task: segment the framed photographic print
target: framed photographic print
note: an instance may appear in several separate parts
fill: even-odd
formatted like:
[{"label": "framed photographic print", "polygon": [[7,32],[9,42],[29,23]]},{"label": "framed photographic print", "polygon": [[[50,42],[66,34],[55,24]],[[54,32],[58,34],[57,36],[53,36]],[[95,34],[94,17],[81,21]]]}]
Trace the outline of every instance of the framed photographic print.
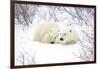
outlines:
[{"label": "framed photographic print", "polygon": [[96,6],[94,5],[87,5],[73,4],[55,3],[40,2],[28,1],[23,1],[11,0],[11,54],[10,61],[11,59],[11,69],[20,68],[40,67],[47,66],[68,65],[83,64],[96,63]]}]

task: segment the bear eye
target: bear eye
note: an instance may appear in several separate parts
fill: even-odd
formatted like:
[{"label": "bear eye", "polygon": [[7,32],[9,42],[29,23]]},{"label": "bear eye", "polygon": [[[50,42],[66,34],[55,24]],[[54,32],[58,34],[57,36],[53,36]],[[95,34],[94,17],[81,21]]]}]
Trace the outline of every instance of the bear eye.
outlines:
[{"label": "bear eye", "polygon": [[72,30],[68,31],[71,32],[72,32]]},{"label": "bear eye", "polygon": [[56,39],[56,37],[53,38]]},{"label": "bear eye", "polygon": [[66,33],[63,34],[66,35]]}]

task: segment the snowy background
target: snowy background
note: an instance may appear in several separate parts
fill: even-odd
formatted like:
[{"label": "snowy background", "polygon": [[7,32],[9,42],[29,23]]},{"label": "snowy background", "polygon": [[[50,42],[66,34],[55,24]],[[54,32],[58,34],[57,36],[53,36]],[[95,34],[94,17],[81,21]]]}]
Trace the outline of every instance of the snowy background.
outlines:
[{"label": "snowy background", "polygon": [[[90,8],[72,7],[68,7],[52,6],[38,5],[20,4],[15,4],[15,64],[18,65],[34,64],[57,63],[72,62],[89,61],[93,61],[94,59],[94,24],[94,9]],[[80,37],[80,41],[77,44],[69,46],[70,45],[65,45],[57,44],[53,45],[49,44],[45,44],[33,41],[32,40],[35,26],[36,26],[40,23],[46,21],[53,21],[59,24],[61,24],[67,26],[75,27],[79,33]]]}]

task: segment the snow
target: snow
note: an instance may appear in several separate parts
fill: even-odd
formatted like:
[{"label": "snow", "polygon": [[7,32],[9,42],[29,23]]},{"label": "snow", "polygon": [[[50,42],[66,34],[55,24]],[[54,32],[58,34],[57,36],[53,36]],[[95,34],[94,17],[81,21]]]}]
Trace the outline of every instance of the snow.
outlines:
[{"label": "snow", "polygon": [[32,40],[32,33],[35,33],[31,30],[34,30],[34,26],[33,29],[29,28],[32,29],[25,32],[20,31],[22,30],[16,30],[15,33],[15,60],[16,58],[15,63],[17,65],[21,65],[25,64],[23,65],[30,64],[41,64],[54,63],[58,63],[71,62],[75,62],[82,61],[79,57],[75,56],[80,53],[78,52],[80,48],[79,44],[78,43],[73,45],[69,45],[55,44],[50,44],[42,43],[35,41]]},{"label": "snow", "polygon": [[[54,44],[46,44],[33,41],[27,40],[24,39],[22,42],[19,40],[17,41],[16,46],[16,56],[15,56],[17,60],[20,60],[20,64],[19,61],[16,61],[16,65],[22,64],[24,62],[24,64],[35,64],[33,63],[37,64],[41,64],[52,63],[59,63],[68,62],[72,62],[77,61],[75,62],[81,61],[81,59],[75,56],[74,53],[77,53],[77,55],[80,48],[78,47],[81,47],[77,45],[79,44],[72,45],[68,45]],[[25,61],[23,61],[22,56],[23,55],[24,55],[24,59]],[[34,60],[34,61],[31,60],[35,59]],[[18,44],[20,45],[17,45]]]}]

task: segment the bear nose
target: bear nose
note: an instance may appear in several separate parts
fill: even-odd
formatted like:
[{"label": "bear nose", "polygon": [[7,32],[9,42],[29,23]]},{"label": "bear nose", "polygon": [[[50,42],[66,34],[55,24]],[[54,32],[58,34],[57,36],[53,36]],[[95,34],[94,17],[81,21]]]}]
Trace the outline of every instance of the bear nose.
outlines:
[{"label": "bear nose", "polygon": [[52,42],[49,43],[54,44],[53,40]]},{"label": "bear nose", "polygon": [[60,38],[61,41],[63,41],[63,38]]}]

